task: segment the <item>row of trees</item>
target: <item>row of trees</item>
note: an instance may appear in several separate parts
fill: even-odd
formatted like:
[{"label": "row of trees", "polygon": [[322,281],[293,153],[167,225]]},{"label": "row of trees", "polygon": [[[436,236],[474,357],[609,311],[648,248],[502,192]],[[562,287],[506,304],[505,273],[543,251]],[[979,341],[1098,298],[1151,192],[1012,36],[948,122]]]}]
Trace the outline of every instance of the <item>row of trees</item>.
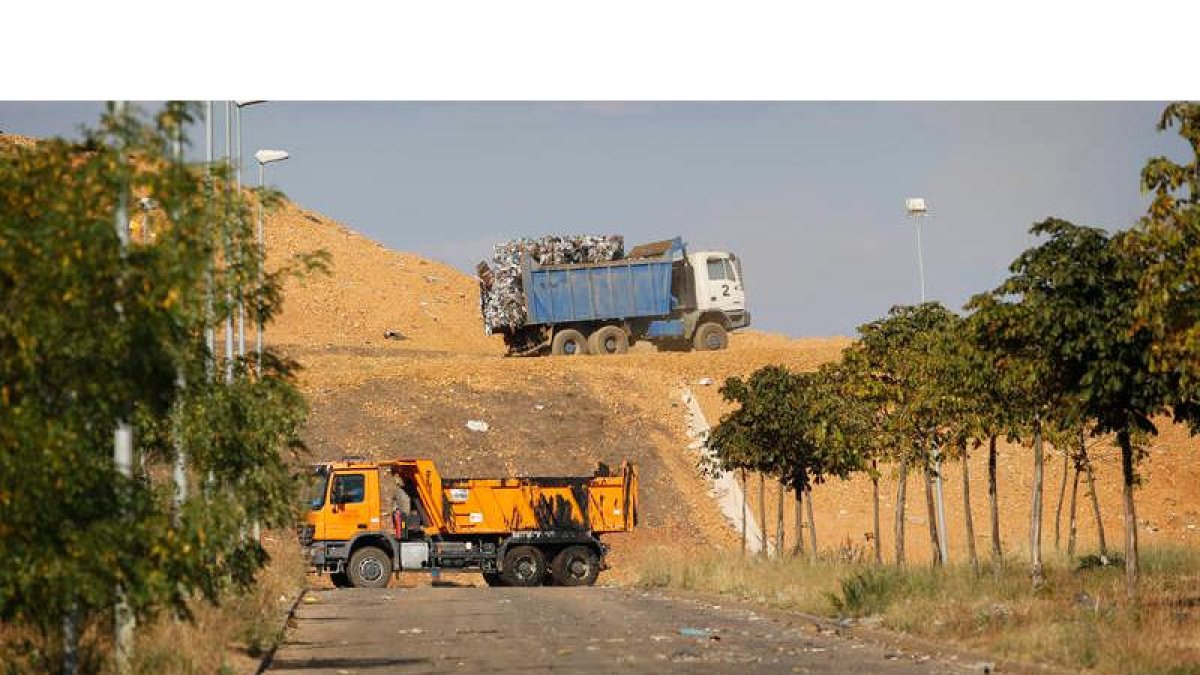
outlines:
[{"label": "row of trees", "polygon": [[[895,562],[903,565],[907,475],[921,471],[932,514],[931,480],[942,458],[960,459],[970,562],[979,567],[970,504],[969,451],[987,446],[992,555],[998,565],[1002,555],[997,508],[996,443],[1001,437],[1030,448],[1034,480],[1029,537],[1031,576],[1035,586],[1042,582],[1042,538],[1045,443],[1066,449],[1077,483],[1081,474],[1093,483],[1086,437],[1112,436],[1120,450],[1125,534],[1125,567],[1128,593],[1136,597],[1138,576],[1137,522],[1134,492],[1143,439],[1157,432],[1153,420],[1165,414],[1200,431],[1200,106],[1181,102],[1165,108],[1159,128],[1175,127],[1190,145],[1192,162],[1181,165],[1163,157],[1149,161],[1142,173],[1142,186],[1155,196],[1147,214],[1133,229],[1114,234],[1051,217],[1030,230],[1045,241],[1021,254],[1010,266],[1010,276],[995,288],[972,298],[961,316],[936,303],[894,307],[885,318],[860,326],[858,340],[844,351],[841,360],[809,373],[793,373],[776,366],[765,367],[745,379],[731,378],[721,387],[722,396],[739,406],[714,429],[709,443],[721,468],[758,471],[773,476],[801,497],[816,483],[864,471],[874,483],[876,560],[883,561],[879,543],[878,482],[881,463],[894,464],[898,477],[894,522]],[[930,532],[935,562],[945,560],[933,517]]]},{"label": "row of trees", "polygon": [[[240,360],[227,379],[205,337],[211,328],[236,314],[238,298],[244,299],[251,316],[268,319],[280,308],[282,276],[303,266],[264,275],[246,200],[229,188],[230,168],[184,163],[185,128],[194,121],[195,106],[171,102],[152,119],[114,105],[80,143],[52,139],[0,155],[0,519],[0,617],[9,627],[10,653],[37,670],[99,670],[106,645],[115,645],[118,670],[128,669],[132,621],[150,619],[164,611],[184,618],[196,597],[215,603],[226,590],[248,587],[267,557],[251,530],[253,523],[277,528],[292,523],[295,504],[291,455],[302,448],[297,434],[306,414],[306,404],[292,382],[293,365],[268,351],[259,373]],[[130,209],[141,196],[154,210]],[[131,454],[120,450],[132,430]],[[131,221],[143,231],[131,240]]]}]

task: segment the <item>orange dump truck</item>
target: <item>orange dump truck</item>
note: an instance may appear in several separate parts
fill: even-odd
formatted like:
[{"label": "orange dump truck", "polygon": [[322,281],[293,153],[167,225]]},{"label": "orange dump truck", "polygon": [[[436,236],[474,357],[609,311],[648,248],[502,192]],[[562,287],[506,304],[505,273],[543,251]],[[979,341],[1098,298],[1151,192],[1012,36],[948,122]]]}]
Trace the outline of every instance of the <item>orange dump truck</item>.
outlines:
[{"label": "orange dump truck", "polygon": [[317,465],[310,508],[299,534],[313,568],[330,574],[335,586],[385,587],[392,575],[404,571],[479,571],[489,585],[533,586],[548,583],[563,585],[593,585],[604,563],[607,546],[600,541],[601,534],[633,530],[637,517],[637,473],[627,461],[615,472],[602,465],[591,477],[443,478],[430,459],[371,461],[352,459]]}]

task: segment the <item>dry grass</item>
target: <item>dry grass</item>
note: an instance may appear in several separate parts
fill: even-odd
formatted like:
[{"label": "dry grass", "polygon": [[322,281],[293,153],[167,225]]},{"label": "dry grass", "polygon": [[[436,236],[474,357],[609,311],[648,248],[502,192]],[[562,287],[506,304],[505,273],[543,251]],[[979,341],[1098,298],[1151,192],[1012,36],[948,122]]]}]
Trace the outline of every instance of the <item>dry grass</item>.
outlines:
[{"label": "dry grass", "polygon": [[879,615],[886,628],[928,639],[951,641],[970,649],[1010,659],[1049,663],[1107,673],[1200,673],[1200,552],[1184,549],[1158,549],[1143,552],[1142,603],[1131,607],[1124,599],[1123,571],[1116,567],[1082,569],[1062,558],[1048,562],[1046,586],[1032,592],[1024,566],[1014,560],[996,574],[985,568],[978,577],[966,566],[954,566],[942,571],[919,566],[902,571],[859,564],[797,560],[744,560],[734,556],[687,557],[667,551],[646,557],[640,569],[640,585],[723,593],[781,608],[826,615]]},{"label": "dry grass", "polygon": [[255,673],[262,657],[274,647],[281,634],[285,613],[305,582],[305,567],[294,540],[285,533],[264,534],[263,544],[272,557],[271,563],[259,574],[259,584],[246,595],[227,597],[219,607],[197,602],[193,610],[194,622],[181,622],[165,618],[139,632],[136,650],[135,673],[156,673],[198,674]]}]

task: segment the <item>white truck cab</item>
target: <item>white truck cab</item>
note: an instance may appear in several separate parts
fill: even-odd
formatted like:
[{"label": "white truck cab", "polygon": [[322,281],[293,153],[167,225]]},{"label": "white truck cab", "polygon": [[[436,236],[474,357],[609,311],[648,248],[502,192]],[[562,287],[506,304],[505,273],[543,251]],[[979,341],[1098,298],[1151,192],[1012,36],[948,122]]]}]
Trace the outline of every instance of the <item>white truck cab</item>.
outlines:
[{"label": "white truck cab", "polygon": [[746,309],[746,298],[740,262],[734,254],[718,251],[701,251],[688,254],[689,261],[695,277],[696,308],[702,313],[710,311],[721,312],[728,318],[732,328],[740,327],[748,323]]}]

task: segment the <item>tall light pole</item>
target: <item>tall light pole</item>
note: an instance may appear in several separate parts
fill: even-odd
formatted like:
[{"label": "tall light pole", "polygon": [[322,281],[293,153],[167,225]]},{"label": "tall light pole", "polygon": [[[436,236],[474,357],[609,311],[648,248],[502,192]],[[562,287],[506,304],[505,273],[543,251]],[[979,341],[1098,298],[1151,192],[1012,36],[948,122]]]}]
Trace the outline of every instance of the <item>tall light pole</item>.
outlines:
[{"label": "tall light pole", "polygon": [[[287,160],[290,155],[287,151],[263,149],[256,152],[255,157],[259,164],[259,186],[257,229],[259,284],[261,286],[264,267],[266,263],[265,240],[262,199],[265,182],[265,168],[267,164]],[[256,372],[261,378],[263,355],[264,323],[260,310],[257,314],[257,330],[256,334],[257,346]]]},{"label": "tall light pole", "polygon": [[[205,364],[207,377],[211,381],[213,377],[216,344],[215,339],[215,333],[213,304],[213,275],[214,255],[210,255],[205,270],[205,301],[204,332],[207,352]],[[212,215],[211,206],[211,168],[213,160],[213,102],[209,99],[205,104],[205,129],[206,139],[205,174],[206,219]],[[211,243],[211,230],[207,230],[210,234],[209,243]],[[211,222],[206,222],[206,227],[210,226]]]},{"label": "tall light pole", "polygon": [[[235,113],[235,149],[234,153],[235,171],[235,194],[241,198],[243,160],[242,149],[242,117],[241,112],[243,108],[266,102],[262,100],[241,100],[233,102]],[[245,294],[239,287],[238,296],[238,314],[237,318],[238,350],[239,357],[244,359],[246,354],[245,335]]]},{"label": "tall light pole", "polygon": [[[230,277],[229,271],[233,249],[231,228],[229,221],[229,182],[225,182],[225,207],[223,211],[224,245],[225,249],[226,285],[225,299],[226,305],[225,330],[225,350],[226,354],[225,375],[227,383],[232,383],[234,371],[234,353],[232,299],[232,290],[229,285]],[[232,154],[231,147],[232,133],[233,105],[231,101],[225,101],[225,160],[227,165],[232,163]]]},{"label": "tall light pole", "polygon": [[[946,522],[943,495],[940,448],[934,444],[933,450],[934,478],[934,492],[940,562],[945,565],[948,561]],[[916,234],[918,268],[920,281],[921,301],[923,305],[926,301],[926,292],[920,231],[921,221],[928,216],[928,209],[924,198],[914,197],[905,199],[906,212],[913,221]]]}]

